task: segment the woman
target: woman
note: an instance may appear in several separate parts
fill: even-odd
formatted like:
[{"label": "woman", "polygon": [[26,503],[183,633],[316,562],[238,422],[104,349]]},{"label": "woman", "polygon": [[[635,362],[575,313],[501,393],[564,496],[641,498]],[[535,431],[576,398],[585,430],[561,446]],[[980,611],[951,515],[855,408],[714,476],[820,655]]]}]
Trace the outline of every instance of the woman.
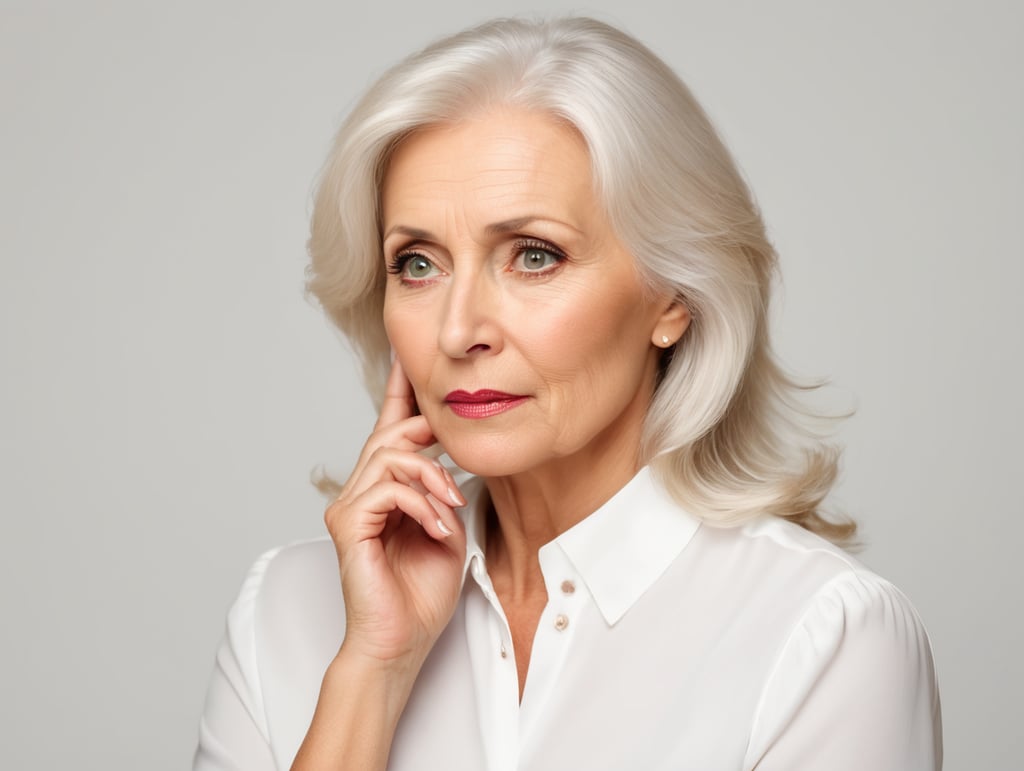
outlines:
[{"label": "woman", "polygon": [[[319,186],[311,234],[311,290],[361,353],[370,390],[383,397],[380,416],[354,471],[325,512],[330,538],[270,552],[254,566],[231,613],[201,728],[196,768],[397,769],[934,769],[942,765],[938,697],[927,636],[904,595],[832,545],[853,535],[853,525],[827,521],[816,512],[835,475],[836,455],[810,430],[769,350],[765,318],[775,257],[749,193],[699,106],[668,67],[630,37],[593,20],[568,19],[544,23],[496,21],[437,43],[383,75],[343,125]],[[435,460],[445,452],[457,470]]]}]

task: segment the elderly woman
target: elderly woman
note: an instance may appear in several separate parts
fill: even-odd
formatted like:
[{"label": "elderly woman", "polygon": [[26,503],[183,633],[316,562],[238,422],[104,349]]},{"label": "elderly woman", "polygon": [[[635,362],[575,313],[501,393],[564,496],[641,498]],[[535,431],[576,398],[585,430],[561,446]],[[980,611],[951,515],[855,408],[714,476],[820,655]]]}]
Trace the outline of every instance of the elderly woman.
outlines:
[{"label": "elderly woman", "polygon": [[911,770],[941,767],[939,703],[927,636],[907,598],[838,548],[854,531],[817,513],[835,475],[836,453],[819,441],[769,349],[766,318],[775,257],[750,194],[702,110],[667,66],[626,34],[590,19],[545,22],[497,21],[441,41],[386,73],[357,105],[338,135],[319,187],[312,225],[310,289],[357,349],[381,415],[348,482],[335,488],[325,518],[331,538],[272,551],[255,564],[232,611],[203,716],[196,768],[295,769],[608,769]]}]

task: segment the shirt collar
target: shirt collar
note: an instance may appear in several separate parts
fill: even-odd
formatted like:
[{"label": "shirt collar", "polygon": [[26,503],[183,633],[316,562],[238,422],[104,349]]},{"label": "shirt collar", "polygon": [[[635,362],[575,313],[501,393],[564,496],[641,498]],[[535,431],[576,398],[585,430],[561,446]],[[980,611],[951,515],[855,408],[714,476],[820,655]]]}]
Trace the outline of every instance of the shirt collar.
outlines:
[{"label": "shirt collar", "polygon": [[560,547],[582,577],[607,623],[613,626],[659,578],[690,541],[700,525],[700,520],[684,511],[655,480],[650,469],[645,466],[617,493],[595,512],[542,548]]},{"label": "shirt collar", "polygon": [[[615,625],[665,571],[676,557],[683,551],[700,526],[700,520],[682,509],[654,478],[649,467],[644,467],[622,488],[596,511],[540,549],[541,557],[548,550],[561,549],[583,580],[606,622]],[[460,485],[469,503],[464,509],[467,532],[467,549],[465,569],[481,572],[485,569],[486,488],[481,479],[474,478]]]}]

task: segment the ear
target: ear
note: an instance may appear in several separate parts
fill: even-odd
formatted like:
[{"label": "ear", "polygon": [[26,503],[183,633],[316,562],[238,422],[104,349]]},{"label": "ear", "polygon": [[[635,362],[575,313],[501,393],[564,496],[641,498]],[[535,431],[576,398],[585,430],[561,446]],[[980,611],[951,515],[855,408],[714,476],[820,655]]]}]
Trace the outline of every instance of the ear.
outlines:
[{"label": "ear", "polygon": [[659,317],[652,333],[652,343],[658,348],[669,348],[677,343],[686,331],[691,323],[691,314],[689,309],[679,298],[671,301]]}]

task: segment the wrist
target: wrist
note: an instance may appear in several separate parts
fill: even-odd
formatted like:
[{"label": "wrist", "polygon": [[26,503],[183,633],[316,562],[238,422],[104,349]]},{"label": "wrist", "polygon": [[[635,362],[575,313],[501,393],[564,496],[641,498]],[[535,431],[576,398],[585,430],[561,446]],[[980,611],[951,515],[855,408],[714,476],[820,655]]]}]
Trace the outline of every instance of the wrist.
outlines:
[{"label": "wrist", "polygon": [[387,722],[396,724],[405,706],[425,658],[411,652],[399,657],[383,658],[361,649],[357,644],[346,641],[328,667],[323,682],[324,689],[335,688],[349,692],[375,693],[379,699],[378,707],[380,711],[378,716]]}]

